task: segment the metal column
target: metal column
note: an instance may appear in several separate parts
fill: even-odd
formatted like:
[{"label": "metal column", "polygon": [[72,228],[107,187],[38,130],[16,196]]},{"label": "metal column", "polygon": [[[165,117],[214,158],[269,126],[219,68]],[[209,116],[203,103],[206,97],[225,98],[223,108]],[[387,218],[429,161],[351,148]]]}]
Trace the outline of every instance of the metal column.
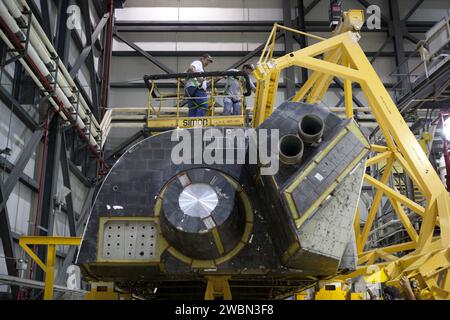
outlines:
[{"label": "metal column", "polygon": [[[285,73],[285,77],[284,81],[286,85],[286,100],[295,95],[296,90],[295,89],[295,71],[293,67],[286,69]],[[283,19],[284,25],[288,27],[292,27],[291,10],[291,0],[283,0]],[[284,37],[285,53],[293,52],[293,38],[291,34],[285,31]]]}]

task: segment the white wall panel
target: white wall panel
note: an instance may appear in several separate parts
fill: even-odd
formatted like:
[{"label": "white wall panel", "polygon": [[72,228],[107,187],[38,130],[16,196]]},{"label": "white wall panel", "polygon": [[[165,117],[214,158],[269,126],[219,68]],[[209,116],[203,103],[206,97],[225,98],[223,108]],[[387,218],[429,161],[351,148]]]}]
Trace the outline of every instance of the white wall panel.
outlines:
[{"label": "white wall panel", "polygon": [[79,80],[81,85],[83,86],[88,96],[92,98],[91,85],[90,78],[90,74],[89,70],[86,65],[87,64],[83,64],[77,74]]},{"label": "white wall panel", "polygon": [[[0,274],[8,274],[6,265],[6,261],[2,243],[0,240]],[[0,292],[8,292],[9,286],[0,284]]]},{"label": "white wall panel", "polygon": [[[21,120],[14,115],[10,109],[6,107],[4,103],[0,99],[0,114],[2,115],[0,118],[0,149],[3,149],[8,146],[12,150],[11,155],[7,157],[7,160],[14,164],[15,164],[21,153],[25,145],[31,137],[31,131],[23,124]],[[34,161],[35,155],[33,155],[24,172],[32,178],[34,173]]]},{"label": "white wall panel", "polygon": [[95,9],[94,2],[95,1],[89,1],[90,19],[92,27],[93,25],[92,31],[94,31],[95,27],[98,23],[99,22],[99,18]]},{"label": "white wall panel", "polygon": [[118,107],[143,107],[147,106],[148,94],[148,90],[144,89],[137,88],[123,89],[115,88],[110,90],[110,97],[109,101],[111,108]]},{"label": "white wall panel", "polygon": [[29,219],[32,207],[33,195],[31,190],[20,182],[18,182],[14,188],[7,202],[7,207],[9,216],[11,231],[21,234],[27,234],[29,225]]},{"label": "white wall panel", "polygon": [[75,63],[77,59],[80,54],[80,52],[77,47],[74,41],[71,36],[70,41],[68,57],[68,60],[69,64],[73,66]]},{"label": "white wall panel", "polygon": [[79,214],[81,210],[85,200],[88,190],[84,184],[75,176],[69,172],[70,183],[71,183],[72,196],[74,211]]},{"label": "white wall panel", "polygon": [[177,21],[179,15],[178,8],[163,7],[155,8],[135,7],[137,8],[133,8],[117,9],[115,12],[115,16],[117,20],[130,21],[136,20],[151,21]]},{"label": "white wall panel", "polygon": [[[183,33],[163,33],[159,34],[151,33],[126,33],[126,38],[134,43],[145,51],[153,52],[158,51],[247,51],[251,51],[267,41],[268,33],[243,33],[239,32],[227,33],[205,33]],[[126,44],[114,39],[113,46],[113,51],[135,51]],[[275,51],[284,50],[284,46],[283,41],[277,41]]]}]

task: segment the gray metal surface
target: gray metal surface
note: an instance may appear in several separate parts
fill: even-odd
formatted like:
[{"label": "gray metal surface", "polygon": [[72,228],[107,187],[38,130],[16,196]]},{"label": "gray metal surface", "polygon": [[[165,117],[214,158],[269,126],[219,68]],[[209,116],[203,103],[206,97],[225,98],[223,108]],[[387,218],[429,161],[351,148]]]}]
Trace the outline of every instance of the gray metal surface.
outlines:
[{"label": "gray metal surface", "polygon": [[101,260],[151,260],[156,258],[156,248],[157,234],[156,223],[149,221],[115,220],[105,222],[104,227],[102,253]]},{"label": "gray metal surface", "polygon": [[184,214],[194,217],[204,218],[208,217],[211,213],[216,207],[219,201],[218,196],[216,192],[213,187],[205,183],[195,183],[189,185],[183,189],[178,199],[179,205]]},{"label": "gray metal surface", "polygon": [[[352,173],[347,176],[328,199],[297,231],[298,238],[301,245],[301,250],[309,253],[327,257],[329,258],[329,272],[334,272],[339,266],[348,269],[356,269],[356,260],[353,255],[357,252],[351,250],[355,244],[353,225],[356,209],[358,202],[365,169],[364,163],[359,163]],[[298,262],[296,266],[306,269],[310,266],[319,269],[314,263],[313,259],[308,263]]]}]

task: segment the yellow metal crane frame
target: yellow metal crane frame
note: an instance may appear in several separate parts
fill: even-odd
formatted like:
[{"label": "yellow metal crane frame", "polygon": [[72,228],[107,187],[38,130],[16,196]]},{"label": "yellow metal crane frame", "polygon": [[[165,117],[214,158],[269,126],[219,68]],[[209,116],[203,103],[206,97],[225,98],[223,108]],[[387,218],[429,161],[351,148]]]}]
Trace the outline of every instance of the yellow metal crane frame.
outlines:
[{"label": "yellow metal crane frame", "polygon": [[[384,272],[392,285],[398,285],[400,278],[406,276],[415,286],[417,296],[421,298],[450,299],[450,213],[449,196],[447,191],[423,150],[401,115],[388,92],[358,43],[360,36],[358,30],[347,29],[342,33],[326,39],[275,24],[270,35],[254,73],[257,83],[252,127],[258,127],[273,111],[280,73],[286,68],[295,66],[305,68],[311,71],[310,77],[289,101],[317,104],[325,95],[334,76],[344,81],[344,89],[346,117],[353,118],[352,91],[352,83],[356,82],[361,88],[384,137],[385,145],[372,145],[373,156],[367,160],[366,165],[371,166],[378,163],[385,163],[384,171],[379,180],[365,173],[364,181],[377,189],[362,232],[359,223],[359,212],[355,212],[355,221],[354,225],[358,256],[358,269],[350,275],[341,275],[341,280],[369,274],[377,270]],[[387,197],[409,236],[411,241],[373,250],[364,251],[365,246],[383,196]],[[278,58],[273,58],[276,34],[279,29],[312,37],[319,42]],[[425,198],[425,206],[416,203],[387,184],[394,165],[402,167]],[[421,226],[417,233],[404,208],[421,217]],[[439,236],[435,237],[434,232],[440,228]],[[404,254],[399,258],[398,253]]]},{"label": "yellow metal crane frame", "polygon": [[[23,249],[32,259],[45,273],[45,277],[44,300],[53,300],[53,289],[55,275],[56,253],[56,249],[57,245],[74,246],[79,246],[81,242],[81,237],[63,237],[55,236],[51,237],[43,236],[22,236],[19,240],[19,244]],[[38,246],[36,245],[47,246],[47,254],[45,262],[38,257],[29,245]]]}]

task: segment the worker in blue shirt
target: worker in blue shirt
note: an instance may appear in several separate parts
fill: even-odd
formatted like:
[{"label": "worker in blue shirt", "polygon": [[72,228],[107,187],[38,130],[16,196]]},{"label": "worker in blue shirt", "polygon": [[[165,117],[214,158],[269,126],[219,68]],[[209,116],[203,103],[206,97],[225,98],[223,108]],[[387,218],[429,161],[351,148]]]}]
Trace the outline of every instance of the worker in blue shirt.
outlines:
[{"label": "worker in blue shirt", "polygon": [[[188,102],[188,106],[189,110],[188,115],[190,117],[201,117],[205,116],[208,110],[208,100],[206,91],[207,87],[207,83],[205,78],[201,77],[195,78],[188,78],[185,85],[186,95]],[[193,61],[187,71],[188,73],[192,73],[203,72],[206,67],[213,62],[212,57],[208,54],[203,54],[199,60]]]},{"label": "worker in blue shirt", "polygon": [[[228,76],[226,82],[223,101],[224,107],[223,115],[241,115],[242,111],[242,88],[245,87],[245,78],[241,76]],[[244,64],[241,70],[245,72],[249,75],[253,72],[254,68],[252,64]],[[252,82],[250,82],[250,87],[254,93],[256,89]],[[227,71],[240,71],[235,69],[231,69]]]}]

